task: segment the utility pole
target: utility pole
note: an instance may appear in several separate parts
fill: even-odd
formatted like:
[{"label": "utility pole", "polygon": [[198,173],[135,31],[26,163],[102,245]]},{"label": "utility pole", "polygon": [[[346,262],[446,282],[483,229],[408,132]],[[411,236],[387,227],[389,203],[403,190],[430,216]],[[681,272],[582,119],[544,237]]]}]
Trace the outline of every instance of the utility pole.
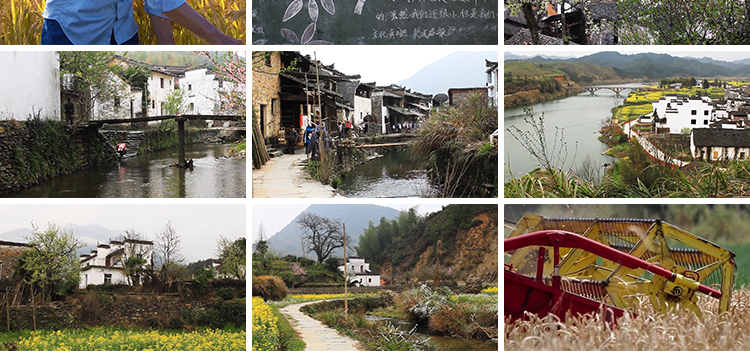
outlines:
[{"label": "utility pole", "polygon": [[344,275],[345,281],[344,279],[345,297],[345,308],[344,312],[345,318],[348,318],[348,276],[347,261],[348,261],[347,257],[346,240],[345,223],[343,223],[343,233],[344,255]]},{"label": "utility pole", "polygon": [[[320,86],[319,73],[319,69],[317,57],[316,52],[314,52],[314,56],[316,69],[316,74],[317,96],[318,100],[317,107],[319,115],[320,116],[318,120],[321,125],[323,124],[321,103]],[[319,134],[318,137],[319,152],[321,160],[321,165],[325,157],[324,152],[322,148],[323,132],[320,131],[320,127],[318,127]]]}]

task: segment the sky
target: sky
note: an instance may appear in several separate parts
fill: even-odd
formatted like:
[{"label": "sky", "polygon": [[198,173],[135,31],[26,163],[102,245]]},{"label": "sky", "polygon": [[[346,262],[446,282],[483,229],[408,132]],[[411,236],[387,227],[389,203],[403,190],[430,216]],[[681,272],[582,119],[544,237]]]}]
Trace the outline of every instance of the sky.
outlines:
[{"label": "sky", "polygon": [[167,221],[171,220],[181,240],[182,251],[187,263],[215,257],[216,241],[220,235],[232,239],[246,235],[246,206],[242,204],[209,205],[205,204],[127,204],[120,202],[116,204],[6,204],[0,205],[0,233],[22,228],[31,228],[32,222],[44,231],[50,222],[61,226],[66,224],[87,225],[98,224],[110,230],[123,230],[132,228],[153,240],[156,233],[162,231]]},{"label": "sky", "polygon": [[448,55],[458,51],[444,46],[392,46],[398,50],[385,46],[370,46],[371,50],[363,51],[361,47],[349,46],[317,46],[316,50],[304,48],[299,51],[303,54],[308,54],[315,58],[312,52],[316,52],[318,60],[325,65],[335,64],[334,68],[348,75],[360,74],[363,82],[375,82],[379,85],[388,85],[408,78],[424,67]]},{"label": "sky", "polygon": [[624,54],[649,53],[664,53],[679,57],[691,57],[696,58],[709,57],[717,60],[732,61],[743,59],[750,58],[750,50],[742,50],[736,46],[637,46],[606,46],[544,46],[544,49],[539,46],[528,46],[528,48],[522,47],[516,47],[511,50],[505,51],[518,55],[530,55],[543,54],[553,56],[573,56],[578,57],[600,52],[611,51],[615,51]]},{"label": "sky", "polygon": [[[253,240],[257,237],[259,225],[262,222],[267,237],[271,237],[290,223],[293,219],[311,205],[309,204],[254,204],[252,210],[252,232]],[[421,215],[441,210],[443,205],[439,204],[377,203],[379,205],[393,208],[402,211],[407,210],[413,206],[417,206],[417,212]]]}]

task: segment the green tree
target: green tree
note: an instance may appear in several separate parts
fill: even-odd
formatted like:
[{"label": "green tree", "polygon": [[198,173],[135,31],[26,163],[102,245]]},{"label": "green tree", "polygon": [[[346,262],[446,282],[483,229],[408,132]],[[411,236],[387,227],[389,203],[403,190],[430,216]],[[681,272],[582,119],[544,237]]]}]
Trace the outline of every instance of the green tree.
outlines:
[{"label": "green tree", "polygon": [[[148,241],[147,240],[144,235],[132,228],[127,228],[120,237],[120,239],[126,246],[125,252],[124,271],[130,285],[136,287],[140,285],[142,276],[149,270],[152,268],[151,260],[149,260],[151,253],[138,242]],[[129,241],[131,243],[125,243]]]},{"label": "green tree", "polygon": [[710,84],[707,79],[703,79],[702,84],[702,88],[704,89],[708,89],[710,86]]},{"label": "green tree", "polygon": [[63,86],[75,92],[79,109],[78,119],[88,118],[95,101],[104,102],[114,100],[124,88],[119,82],[113,79],[122,72],[120,67],[112,64],[115,59],[114,52],[100,51],[60,51],[60,75]]},{"label": "green tree", "polygon": [[84,246],[82,242],[76,238],[70,230],[63,230],[56,224],[50,222],[46,230],[41,230],[32,222],[33,235],[24,237],[28,243],[34,248],[22,254],[21,259],[23,274],[27,277],[26,281],[38,285],[42,290],[43,296],[46,300],[52,289],[64,284],[77,286],[80,281],[80,263],[75,250]]},{"label": "green tree", "polygon": [[187,91],[180,89],[170,91],[162,105],[163,111],[165,115],[177,115],[185,112],[187,104]]},{"label": "green tree", "polygon": [[239,279],[245,279],[246,275],[246,240],[244,237],[240,237],[235,240],[231,240],[223,236],[219,236],[217,255],[221,261],[220,273]]},{"label": "green tree", "polygon": [[[694,45],[713,44],[746,44],[750,43],[747,33],[750,28],[750,2],[729,0],[662,0],[658,1],[642,0],[619,0],[620,24],[623,44],[658,44],[663,45],[686,44]],[[633,33],[637,33],[637,38],[633,37]]]},{"label": "green tree", "polygon": [[[218,91],[221,106],[223,111],[229,112],[241,115],[246,115],[246,62],[245,57],[240,55],[239,52],[225,52],[221,53],[204,51],[198,53],[208,58],[212,66],[212,70],[223,84]],[[226,85],[227,82],[232,85]]]},{"label": "green tree", "polygon": [[141,108],[142,112],[146,112],[148,108],[148,80],[150,76],[151,72],[146,67],[140,66],[132,66],[127,68],[122,72],[122,76],[126,79],[131,86],[139,88],[142,90],[142,97]]}]

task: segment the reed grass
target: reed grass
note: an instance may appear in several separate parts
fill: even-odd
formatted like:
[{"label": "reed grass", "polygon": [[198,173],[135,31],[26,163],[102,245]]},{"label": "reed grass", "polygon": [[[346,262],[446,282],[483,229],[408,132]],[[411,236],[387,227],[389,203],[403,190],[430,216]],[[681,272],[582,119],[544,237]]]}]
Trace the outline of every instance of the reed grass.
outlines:
[{"label": "reed grass", "polygon": [[[42,14],[46,0],[2,0],[0,4],[0,45],[35,45],[40,44],[43,19]],[[246,2],[242,0],[186,0],[196,11],[207,19],[223,32],[228,35],[246,42]],[[158,44],[147,14],[144,9],[142,0],[134,3],[136,21],[139,26],[140,44]],[[176,44],[189,45],[207,44],[208,43],[175,23],[173,30]]]}]

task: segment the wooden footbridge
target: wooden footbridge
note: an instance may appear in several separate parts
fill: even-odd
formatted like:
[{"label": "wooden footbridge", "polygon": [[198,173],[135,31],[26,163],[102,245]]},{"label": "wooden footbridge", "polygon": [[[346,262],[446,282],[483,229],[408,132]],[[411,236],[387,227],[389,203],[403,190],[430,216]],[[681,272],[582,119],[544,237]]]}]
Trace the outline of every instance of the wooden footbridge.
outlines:
[{"label": "wooden footbridge", "polygon": [[78,125],[79,128],[94,128],[99,129],[105,124],[139,123],[174,119],[178,125],[178,166],[181,168],[186,168],[185,153],[185,122],[188,120],[211,120],[234,121],[239,121],[244,120],[247,116],[231,115],[165,115],[161,116],[154,116],[125,119],[92,120]]}]

